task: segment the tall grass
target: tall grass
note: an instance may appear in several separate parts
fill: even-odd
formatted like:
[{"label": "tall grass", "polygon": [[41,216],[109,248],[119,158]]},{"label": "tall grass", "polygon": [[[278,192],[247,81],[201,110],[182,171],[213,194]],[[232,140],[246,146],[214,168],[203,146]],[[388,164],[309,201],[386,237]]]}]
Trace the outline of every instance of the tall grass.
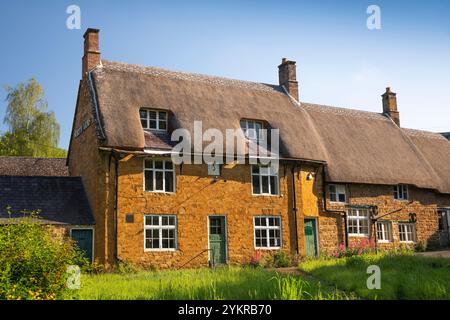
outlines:
[{"label": "tall grass", "polygon": [[261,269],[231,267],[229,268],[184,270],[180,271],[140,272],[133,274],[114,274],[82,275],[82,289],[73,297],[81,299],[106,299],[111,300],[144,299],[169,299],[174,300],[181,299],[196,300],[253,299],[257,300],[268,299],[341,299],[352,298],[334,290],[323,290],[318,282],[307,281],[299,277],[283,275]]},{"label": "tall grass", "polygon": [[[300,269],[317,278],[336,285],[339,289],[354,292],[360,297],[370,299],[450,299],[450,259],[418,257],[410,254],[398,254],[383,253],[379,254],[368,254],[337,259],[325,258],[307,261],[300,264]],[[376,265],[380,267],[381,275],[381,289],[368,290],[366,283],[367,279],[370,275],[366,273],[369,265]]]}]

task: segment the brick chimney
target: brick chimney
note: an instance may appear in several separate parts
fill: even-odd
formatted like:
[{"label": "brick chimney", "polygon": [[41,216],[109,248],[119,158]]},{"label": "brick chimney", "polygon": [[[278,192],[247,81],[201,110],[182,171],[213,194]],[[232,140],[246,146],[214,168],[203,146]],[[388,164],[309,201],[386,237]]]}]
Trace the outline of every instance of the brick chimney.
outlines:
[{"label": "brick chimney", "polygon": [[399,112],[397,108],[397,102],[396,93],[392,92],[390,87],[386,87],[386,92],[382,95],[383,113],[388,116],[400,127],[400,121]]},{"label": "brick chimney", "polygon": [[288,60],[283,57],[282,62],[278,67],[279,71],[279,82],[280,86],[284,86],[288,92],[295,100],[299,101],[299,94],[298,83],[296,79],[296,62]]},{"label": "brick chimney", "polygon": [[82,75],[83,79],[86,76],[87,72],[92,70],[93,68],[101,63],[101,57],[99,49],[99,29],[88,28],[84,35],[84,55],[82,59]]}]

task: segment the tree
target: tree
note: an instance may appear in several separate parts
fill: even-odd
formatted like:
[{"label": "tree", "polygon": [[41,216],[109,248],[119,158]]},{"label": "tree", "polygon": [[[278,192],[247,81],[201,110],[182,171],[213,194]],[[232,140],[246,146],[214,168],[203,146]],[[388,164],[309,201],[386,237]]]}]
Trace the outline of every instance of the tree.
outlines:
[{"label": "tree", "polygon": [[8,104],[5,117],[4,122],[8,127],[8,131],[0,137],[0,155],[15,156],[50,157],[66,157],[66,151],[57,147],[59,142],[60,131],[60,127],[53,112],[47,112],[48,105],[44,96],[44,92],[42,87],[36,79],[32,78],[25,83],[20,83],[16,87],[6,86],[7,95],[6,100]]}]

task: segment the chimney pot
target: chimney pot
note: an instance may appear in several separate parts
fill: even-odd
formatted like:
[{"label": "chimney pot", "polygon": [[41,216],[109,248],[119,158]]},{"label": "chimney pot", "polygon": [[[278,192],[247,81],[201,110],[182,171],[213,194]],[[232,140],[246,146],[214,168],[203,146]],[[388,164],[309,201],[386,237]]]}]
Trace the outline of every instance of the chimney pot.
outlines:
[{"label": "chimney pot", "polygon": [[295,100],[299,101],[299,94],[298,83],[296,77],[296,61],[291,61],[286,58],[282,58],[282,63],[278,66],[279,72],[279,85],[284,86],[287,91]]},{"label": "chimney pot", "polygon": [[88,28],[85,33],[83,37],[84,37],[84,55],[82,59],[82,77],[85,77],[87,73],[93,69],[101,63],[101,56],[99,48],[99,35],[100,29]]},{"label": "chimney pot", "polygon": [[383,113],[388,116],[400,127],[400,119],[399,112],[397,106],[397,100],[396,93],[392,92],[390,87],[386,87],[386,92],[382,95]]}]

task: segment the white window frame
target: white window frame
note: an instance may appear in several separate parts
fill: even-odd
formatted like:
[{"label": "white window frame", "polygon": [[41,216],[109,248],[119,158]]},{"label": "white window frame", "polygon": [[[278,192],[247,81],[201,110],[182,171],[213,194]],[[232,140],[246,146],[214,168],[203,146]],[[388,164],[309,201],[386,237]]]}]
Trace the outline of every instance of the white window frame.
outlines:
[{"label": "white window frame", "polygon": [[[264,126],[262,121],[246,119],[241,119],[240,121],[240,125],[246,138],[252,141],[256,141],[256,142],[265,140],[264,139],[264,135],[262,129],[264,129]],[[256,128],[256,124],[260,125],[259,132]],[[249,132],[253,132],[250,136]]]},{"label": "white window frame", "polygon": [[[282,248],[282,217],[280,216],[254,216],[253,219],[253,223],[254,229],[253,233],[254,237],[254,245],[255,249],[260,250],[278,250]],[[263,247],[264,246],[257,246],[256,243],[256,230],[266,230],[266,236],[267,246]],[[279,246],[270,246],[270,230],[279,230]],[[265,219],[266,221],[266,226],[256,226],[256,219]],[[270,226],[269,223],[269,219],[277,219],[279,222],[279,226]]]},{"label": "white window frame", "polygon": [[[168,113],[167,111],[152,109],[147,108],[143,108],[139,110],[141,111],[139,112],[144,111],[146,112],[146,118],[142,118],[140,114],[139,114],[142,126],[142,120],[145,120],[147,124],[143,129],[145,130],[160,131],[167,131],[168,125]],[[156,114],[156,119],[151,119],[152,121],[156,121],[156,128],[150,128],[150,112],[155,112]],[[160,126],[160,121],[166,122],[165,123],[165,129],[161,129]],[[163,112],[165,115],[165,119],[160,119]]]},{"label": "white window frame", "polygon": [[[388,243],[392,242],[392,225],[391,221],[386,221],[382,220],[384,221],[378,221],[376,222],[377,242],[382,243]],[[380,232],[384,236],[380,237]],[[387,240],[386,237],[386,233],[387,235]]]},{"label": "white window frame", "polygon": [[[143,188],[144,192],[161,193],[165,193],[172,194],[176,193],[176,175],[175,164],[171,160],[154,158],[143,158]],[[145,172],[147,171],[153,171],[153,190],[146,190],[146,181]],[[166,185],[166,180],[165,173],[168,172],[172,172],[173,180],[173,191],[165,191]],[[155,172],[162,172],[163,180],[163,190],[156,190],[156,176]],[[163,169],[155,169],[155,161],[159,161],[163,162]],[[152,168],[146,168],[145,161],[152,161],[153,163]],[[172,169],[166,169],[166,162],[172,162]]]},{"label": "white window frame", "polygon": [[[347,201],[346,190],[346,186],[341,184],[330,184],[329,186],[328,184],[329,199],[331,203],[346,203]],[[344,196],[344,201],[340,201],[339,198],[340,194]],[[332,194],[334,194],[336,200],[331,200]],[[335,188],[335,192],[333,192],[331,191],[331,187],[333,187]]]},{"label": "white window frame", "polygon": [[[144,229],[143,235],[144,239],[144,252],[176,251],[178,246],[177,233],[178,229],[177,224],[178,223],[176,215],[161,215],[149,214],[144,216],[144,221],[143,219]],[[159,248],[147,248],[146,243],[147,238],[146,237],[146,230],[155,230],[159,230]],[[162,229],[172,230],[176,230],[174,232],[174,248],[163,248],[162,245],[163,238],[162,235]],[[158,217],[158,225],[147,225],[146,222],[147,217]],[[163,216],[168,218],[173,217],[174,219],[174,225],[162,225],[162,220]]]},{"label": "white window frame", "polygon": [[[399,241],[401,243],[415,243],[416,241],[416,225],[415,223],[407,222],[400,222],[398,223]],[[401,235],[403,232],[406,236],[406,240],[401,240]],[[410,231],[406,229],[402,230],[402,227],[412,227],[411,232],[408,232]],[[410,233],[411,235],[412,238],[410,238]]]},{"label": "white window frame", "polygon": [[399,200],[408,200],[409,198],[409,190],[408,185],[403,184],[399,184],[394,186],[394,199]]},{"label": "white window frame", "polygon": [[[350,208],[347,213],[347,231],[349,236],[356,237],[366,237],[370,236],[371,225],[370,216],[370,210],[367,208]],[[350,233],[349,231],[350,227],[350,223],[348,222],[351,220],[355,220],[356,222],[357,233]],[[369,232],[365,233],[360,232],[361,227],[362,229],[361,221],[363,220],[367,220],[368,222],[368,231]],[[360,215],[361,210],[362,211],[367,211],[367,216],[364,216]],[[356,212],[356,215],[352,215],[353,212]]]},{"label": "white window frame", "polygon": [[[279,170],[275,173],[273,173],[274,168],[270,166],[258,165],[250,165],[251,174],[252,194],[252,195],[257,196],[279,196],[280,192],[279,174]],[[253,177],[255,176],[259,177],[260,191],[260,193],[256,193],[254,192],[253,181]],[[263,179],[263,177],[268,177],[268,188],[269,192],[267,193],[263,193],[262,183]],[[271,191],[270,177],[275,177],[276,187],[276,193],[271,193],[272,189]],[[253,166],[258,166],[259,168],[259,173],[253,173]],[[268,168],[266,173],[262,173],[261,169],[263,168]]]}]

